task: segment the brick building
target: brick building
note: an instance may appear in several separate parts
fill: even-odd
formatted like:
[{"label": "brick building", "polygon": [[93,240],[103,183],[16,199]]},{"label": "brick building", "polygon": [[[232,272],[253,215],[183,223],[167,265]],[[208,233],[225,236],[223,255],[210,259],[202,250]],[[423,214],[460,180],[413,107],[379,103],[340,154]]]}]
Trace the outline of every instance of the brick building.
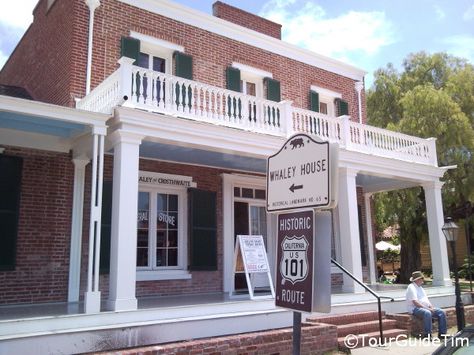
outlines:
[{"label": "brick building", "polygon": [[[275,270],[276,216],[266,213],[266,161],[291,135],[302,132],[339,145],[338,207],[332,213],[332,255],[359,279],[376,281],[370,202],[372,193],[421,185],[425,188],[432,260],[441,260],[432,267],[435,285],[450,286],[446,247],[440,228],[443,220],[440,179],[446,170],[437,165],[435,140],[408,136],[366,125],[366,112],[363,70],[281,41],[281,25],[217,1],[211,16],[165,0],[40,0],[34,11],[34,20],[0,73],[0,84],[5,88],[21,88],[31,99],[0,95],[0,190],[7,197],[1,215],[0,303],[7,305],[51,302],[84,303],[84,312],[136,311],[139,299],[154,296],[191,296],[205,293],[224,294],[244,292],[247,286],[241,275],[233,275],[234,240],[237,234],[263,234],[271,268]],[[333,284],[345,292],[357,293],[363,290],[336,268],[332,269]]]}]

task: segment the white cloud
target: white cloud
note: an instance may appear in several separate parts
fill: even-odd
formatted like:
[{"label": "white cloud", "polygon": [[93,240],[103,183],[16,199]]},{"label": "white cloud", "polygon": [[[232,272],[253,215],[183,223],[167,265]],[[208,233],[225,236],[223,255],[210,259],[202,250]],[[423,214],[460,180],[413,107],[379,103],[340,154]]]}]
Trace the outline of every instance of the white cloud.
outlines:
[{"label": "white cloud", "polygon": [[434,5],[434,8],[436,16],[438,20],[442,20],[446,17],[446,13],[443,11],[439,5]]},{"label": "white cloud", "polygon": [[8,26],[25,30],[33,20],[32,12],[38,0],[17,0],[8,2],[9,5],[3,4],[2,9],[0,12],[0,22],[6,26]]},{"label": "white cloud", "polygon": [[355,55],[372,56],[379,52],[382,47],[395,42],[395,36],[391,24],[386,18],[384,13],[376,11],[368,12],[350,11],[330,19],[322,7],[310,1],[303,3],[294,1],[272,0],[264,5],[260,15],[283,25],[282,30],[282,36],[285,41],[340,60],[349,61],[350,57]]},{"label": "white cloud", "polygon": [[448,46],[448,52],[453,55],[468,59],[472,63],[474,64],[474,36],[464,35],[457,35],[453,36],[446,37],[441,41]]},{"label": "white cloud", "polygon": [[473,5],[465,11],[463,15],[463,20],[468,21],[474,19],[474,5]]}]

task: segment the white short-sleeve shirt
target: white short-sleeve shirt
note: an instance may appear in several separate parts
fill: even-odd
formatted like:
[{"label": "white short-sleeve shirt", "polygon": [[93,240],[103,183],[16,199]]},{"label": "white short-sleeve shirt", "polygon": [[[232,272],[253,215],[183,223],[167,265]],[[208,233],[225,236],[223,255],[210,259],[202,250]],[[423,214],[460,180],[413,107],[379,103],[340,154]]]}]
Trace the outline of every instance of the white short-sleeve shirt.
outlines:
[{"label": "white short-sleeve shirt", "polygon": [[412,282],[408,287],[406,293],[406,301],[407,309],[408,313],[413,313],[413,308],[414,310],[415,306],[413,303],[413,299],[418,301],[423,305],[427,307],[429,307],[431,304],[423,288],[422,287],[417,285],[416,283]]}]

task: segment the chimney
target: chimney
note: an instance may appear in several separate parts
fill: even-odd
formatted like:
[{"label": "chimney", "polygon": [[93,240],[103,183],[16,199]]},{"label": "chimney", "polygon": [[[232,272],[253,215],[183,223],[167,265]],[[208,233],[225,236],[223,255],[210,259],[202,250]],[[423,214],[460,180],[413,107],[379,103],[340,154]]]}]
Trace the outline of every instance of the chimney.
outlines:
[{"label": "chimney", "polygon": [[213,15],[219,18],[250,29],[263,34],[279,39],[281,39],[281,25],[271,21],[248,12],[242,10],[224,3],[220,1],[216,1],[213,5]]}]

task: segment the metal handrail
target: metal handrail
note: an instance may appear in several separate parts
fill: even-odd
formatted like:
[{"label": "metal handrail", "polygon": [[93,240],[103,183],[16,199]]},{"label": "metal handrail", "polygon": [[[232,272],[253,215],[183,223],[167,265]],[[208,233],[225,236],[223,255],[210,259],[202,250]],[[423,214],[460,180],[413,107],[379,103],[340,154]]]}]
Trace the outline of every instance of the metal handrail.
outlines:
[{"label": "metal handrail", "polygon": [[380,341],[383,341],[384,338],[383,335],[382,318],[381,301],[382,298],[391,300],[391,302],[394,302],[394,298],[387,296],[381,296],[371,289],[369,287],[359,280],[350,272],[346,269],[340,264],[332,258],[331,257],[331,262],[334,264],[350,277],[358,284],[361,286],[375,297],[377,298],[378,306],[379,329],[380,333]]}]

